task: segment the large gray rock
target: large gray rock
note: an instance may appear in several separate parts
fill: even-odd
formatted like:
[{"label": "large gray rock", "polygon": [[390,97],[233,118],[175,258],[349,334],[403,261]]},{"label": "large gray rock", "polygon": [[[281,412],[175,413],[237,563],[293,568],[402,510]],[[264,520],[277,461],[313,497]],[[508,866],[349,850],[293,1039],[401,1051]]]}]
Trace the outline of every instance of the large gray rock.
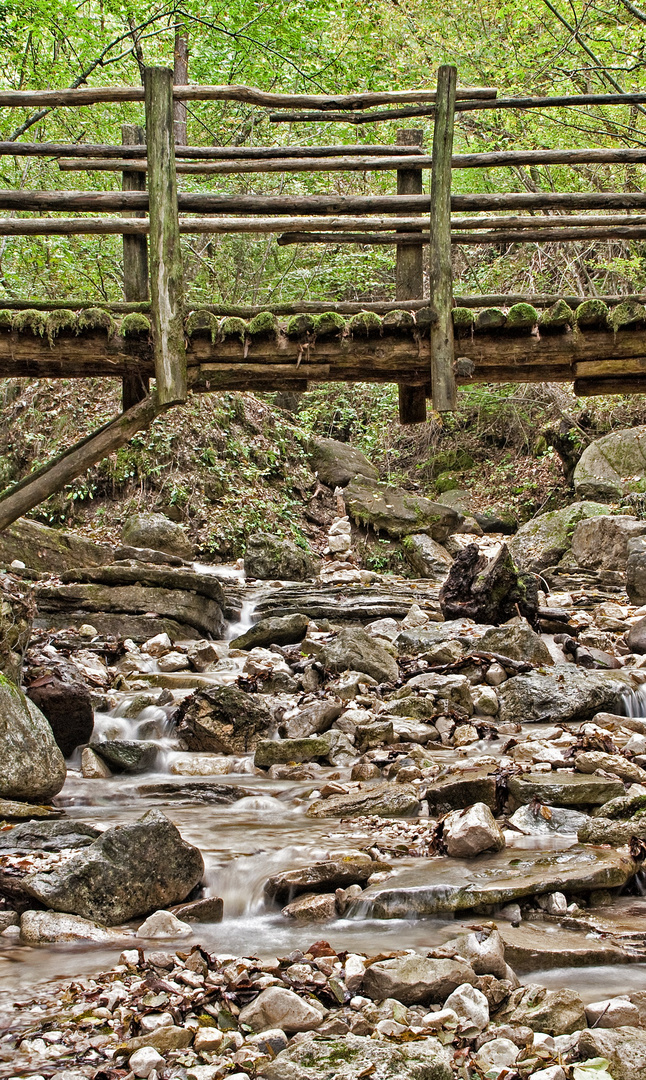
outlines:
[{"label": "large gray rock", "polygon": [[327,758],[332,748],[334,740],[328,733],[318,736],[314,736],[302,738],[272,739],[265,739],[258,741],[255,751],[254,764],[259,768],[269,768],[273,765],[280,764],[311,762]]},{"label": "large gray rock", "polygon": [[196,751],[235,754],[247,753],[255,750],[259,740],[265,735],[272,721],[271,714],[267,706],[258,695],[248,694],[235,687],[214,687],[197,691],[182,702],[176,715],[177,731],[189,750]]},{"label": "large gray rock", "polygon": [[281,646],[300,642],[305,637],[309,623],[309,617],[295,612],[293,615],[263,619],[253,625],[248,631],[228,643],[231,648],[248,649],[267,646],[273,644]]},{"label": "large gray rock", "polygon": [[97,566],[112,562],[113,550],[109,545],[96,543],[73,533],[57,530],[25,518],[21,518],[0,532],[0,563],[8,565],[14,560],[18,559],[31,569],[53,573],[58,573],[73,567]]},{"label": "large gray rock", "polygon": [[410,566],[420,578],[434,578],[448,572],[453,561],[452,557],[447,550],[430,536],[424,533],[415,533],[404,538],[402,544],[405,556]]},{"label": "large gray rock", "polygon": [[629,541],[646,534],[646,522],[627,515],[606,515],[586,519],[579,522],[572,535],[571,553],[580,567],[592,570],[606,569],[620,571],[625,571],[629,552]]},{"label": "large gray rock", "polygon": [[503,1009],[496,1014],[496,1023],[508,1023],[513,1026],[527,1026],[536,1032],[543,1032],[553,1036],[571,1033],[587,1027],[584,1005],[579,993],[567,988],[549,990],[539,985],[529,985],[515,990]]},{"label": "large gray rock", "polygon": [[467,808],[450,812],[444,819],[442,836],[448,856],[460,858],[471,858],[487,851],[501,851],[505,846],[505,838],[490,809],[486,804],[479,802]]},{"label": "large gray rock", "polygon": [[247,577],[264,580],[273,579],[295,581],[302,581],[314,577],[314,564],[310,555],[291,541],[266,532],[257,532],[248,538],[244,559],[244,569]]},{"label": "large gray rock", "polygon": [[270,1063],[261,1066],[258,1075],[268,1080],[317,1080],[330,1077],[336,1080],[355,1080],[359,1077],[368,1077],[372,1080],[393,1080],[404,1077],[408,1080],[452,1080],[451,1056],[436,1038],[431,1037],[414,1042],[397,1044],[389,1041],[376,1041],[367,1037],[347,1034],[341,1036],[308,1036],[284,1050]]},{"label": "large gray rock", "polygon": [[28,821],[0,833],[0,851],[21,854],[31,851],[50,851],[55,852],[70,848],[87,847],[101,835],[100,831],[89,825],[68,819],[56,820]]},{"label": "large gray rock", "polygon": [[416,1004],[441,1004],[459,986],[466,984],[474,985],[478,980],[470,964],[461,958],[449,959],[439,959],[427,958],[420,955],[413,955],[379,961],[367,968],[363,983],[363,993],[375,1000],[393,998],[408,1006]]},{"label": "large gray rock", "polygon": [[310,1031],[320,1026],[325,1016],[325,1010],[321,1007],[317,1008],[291,990],[284,987],[272,986],[264,990],[240,1012],[240,1022],[257,1032],[279,1028],[289,1034],[301,1031]]},{"label": "large gray rock", "polygon": [[346,794],[333,795],[325,799],[316,800],[309,805],[305,815],[312,818],[373,816],[384,817],[404,817],[416,815],[419,810],[419,793],[413,785],[401,783],[384,783],[372,788],[367,788]]},{"label": "large gray rock", "polygon": [[539,572],[557,564],[564,554],[570,550],[573,532],[576,526],[581,520],[609,513],[607,506],[600,503],[579,501],[559,510],[546,513],[532,519],[520,528],[509,544],[510,551],[515,564],[522,570]]},{"label": "large gray rock", "polygon": [[542,802],[559,806],[583,806],[588,805],[599,806],[622,795],[624,790],[622,782],[602,776],[586,775],[581,773],[553,772],[549,773],[527,773],[509,778],[509,793],[517,805],[527,805],[537,798]]},{"label": "large gray rock", "polygon": [[43,714],[17,687],[4,676],[0,676],[0,796],[6,799],[43,803],[49,802],[62,788],[66,778],[66,768],[63,756],[55,741],[52,730]]},{"label": "large gray rock", "polygon": [[442,544],[459,525],[462,517],[456,510],[412,493],[383,483],[357,478],[345,488],[344,496],[347,513],[358,523],[371,526],[378,532],[382,531],[391,537],[396,538],[424,532]]},{"label": "large gray rock", "polygon": [[281,904],[289,902],[296,896],[306,892],[327,892],[365,882],[375,871],[375,863],[369,856],[352,853],[347,856],[280,873],[268,879],[264,887],[264,893],[269,899]]},{"label": "large gray rock", "polygon": [[27,692],[29,697],[43,713],[51,727],[58,746],[67,759],[78,746],[89,742],[92,735],[94,724],[94,714],[90,691],[85,684],[77,680],[65,681],[53,675],[46,681],[38,678],[34,685],[28,687]]},{"label": "large gray rock", "polygon": [[109,829],[88,847],[79,852],[59,868],[49,873],[29,875],[22,881],[25,891],[50,909],[74,914],[109,925],[115,925],[183,901],[202,878],[204,867],[203,859],[198,849],[184,841],[175,825],[159,810],[152,810],[136,821]]},{"label": "large gray rock", "polygon": [[642,1080],[646,1074],[646,1031],[641,1027],[626,1026],[613,1029],[599,1027],[582,1031],[578,1045],[579,1053],[583,1060],[594,1058],[605,1058],[609,1063],[609,1071],[614,1080]]},{"label": "large gray rock", "polygon": [[346,443],[327,438],[314,439],[310,453],[310,465],[322,482],[330,487],[345,486],[357,476],[374,480],[378,480],[378,472],[362,452]]},{"label": "large gray rock", "polygon": [[533,631],[527,622],[523,621],[512,625],[504,625],[486,630],[473,647],[475,651],[481,651],[497,653],[515,660],[528,662],[537,666],[546,665],[552,666],[554,662],[547,646],[541,637]]},{"label": "large gray rock", "polygon": [[584,451],[574,471],[574,486],[578,498],[614,501],[631,492],[641,492],[646,474],[646,426],[638,426],[633,428],[612,432],[592,442]]},{"label": "large gray rock", "polygon": [[345,628],[328,642],[319,647],[309,642],[305,648],[310,654],[314,653],[326,669],[334,673],[341,673],[349,670],[358,671],[370,676],[378,682],[396,682],[399,676],[399,671],[396,659],[378,641],[362,629]]},{"label": "large gray rock", "polygon": [[149,548],[175,556],[183,560],[190,560],[193,553],[191,544],[182,526],[172,521],[163,514],[153,513],[141,513],[128,518],[124,524],[122,531],[122,539],[124,544],[138,548]]},{"label": "large gray rock", "polygon": [[96,743],[93,748],[94,752],[116,772],[122,772],[130,774],[139,774],[153,769],[159,753],[159,748],[156,743],[143,740],[110,740],[100,743]]},{"label": "large gray rock", "polygon": [[26,910],[20,919],[20,940],[22,944],[30,945],[87,941],[115,946],[124,941],[123,934],[72,914],[48,911]]},{"label": "large gray rock", "polygon": [[560,723],[575,720],[584,721],[590,719],[599,711],[619,712],[627,686],[626,682],[619,678],[601,673],[578,670],[568,666],[567,675],[532,674],[515,676],[497,688],[499,700],[499,721],[504,722],[534,722],[542,720],[552,723]]}]

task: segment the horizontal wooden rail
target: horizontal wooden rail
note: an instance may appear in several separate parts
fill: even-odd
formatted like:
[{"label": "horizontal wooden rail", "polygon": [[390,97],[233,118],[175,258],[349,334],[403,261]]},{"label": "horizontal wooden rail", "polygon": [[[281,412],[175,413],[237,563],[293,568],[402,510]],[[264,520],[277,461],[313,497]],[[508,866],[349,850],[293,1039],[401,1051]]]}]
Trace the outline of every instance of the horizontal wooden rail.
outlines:
[{"label": "horizontal wooden rail", "polygon": [[[361,154],[375,156],[394,155],[409,156],[423,153],[421,147],[389,145],[355,144],[338,144],[325,146],[251,146],[233,147],[229,146],[203,147],[178,145],[175,150],[175,158],[223,159],[264,159],[294,157],[312,158]],[[0,156],[27,157],[112,158],[118,157],[127,158],[131,169],[130,159],[145,159],[147,154],[146,144],[121,145],[97,144],[0,142]]]},{"label": "horizontal wooden rail", "polygon": [[[235,101],[272,108],[337,109],[363,109],[382,104],[414,102],[434,102],[436,97],[435,89],[424,89],[405,91],[379,91],[340,95],[307,95],[274,93],[243,85],[209,85],[187,84],[174,86],[173,95],[176,100],[193,101]],[[8,90],[0,91],[0,107],[34,107],[83,106],[96,104],[144,101],[144,87],[85,87],[76,89],[25,91]],[[486,99],[496,98],[497,89],[485,87],[460,87],[455,94],[459,100]]]},{"label": "horizontal wooden rail", "polygon": [[[191,175],[211,175],[237,173],[380,171],[401,169],[401,156],[389,154],[382,156],[359,155],[355,156],[318,157],[276,157],[261,159],[234,158],[230,160],[197,162],[179,161],[176,172]],[[616,149],[591,148],[575,150],[505,151],[452,155],[451,169],[460,169],[562,164],[574,166],[581,164],[646,163],[646,149]],[[132,161],[121,157],[101,157],[82,159],[73,157],[58,159],[60,171],[147,171],[147,160]],[[419,153],[407,165],[407,169],[431,169],[432,156]]]},{"label": "horizontal wooden rail", "polygon": [[[646,238],[646,226],[606,226],[597,228],[559,228],[532,230],[498,230],[468,233],[459,232],[451,234],[451,243],[461,245],[479,245],[513,243],[544,243],[610,239],[641,240]],[[309,232],[284,232],[276,242],[281,246],[300,244],[355,244],[371,246],[430,244],[430,233],[409,233]]]}]

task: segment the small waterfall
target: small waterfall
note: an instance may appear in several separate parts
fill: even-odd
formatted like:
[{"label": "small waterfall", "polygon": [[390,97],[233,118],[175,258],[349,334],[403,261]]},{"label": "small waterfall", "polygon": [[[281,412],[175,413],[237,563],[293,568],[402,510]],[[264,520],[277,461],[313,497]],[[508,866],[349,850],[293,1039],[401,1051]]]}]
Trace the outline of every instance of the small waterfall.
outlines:
[{"label": "small waterfall", "polygon": [[247,600],[242,602],[242,606],[240,614],[240,618],[238,622],[229,624],[226,634],[226,641],[230,641],[243,634],[250,629],[254,622],[253,616],[257,605],[257,599]]},{"label": "small waterfall", "polygon": [[629,690],[623,695],[622,705],[626,716],[634,718],[646,718],[646,684],[642,684],[635,689]]}]

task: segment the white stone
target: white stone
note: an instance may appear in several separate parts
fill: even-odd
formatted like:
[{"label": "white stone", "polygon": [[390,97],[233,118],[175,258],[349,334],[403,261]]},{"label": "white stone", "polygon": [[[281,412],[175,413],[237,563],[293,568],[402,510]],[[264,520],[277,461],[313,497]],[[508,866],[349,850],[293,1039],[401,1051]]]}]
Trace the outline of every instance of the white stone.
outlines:
[{"label": "white stone", "polygon": [[638,755],[642,755],[646,754],[646,735],[635,733],[628,740],[623,749]]},{"label": "white stone", "polygon": [[391,618],[384,618],[373,622],[366,625],[365,629],[371,636],[379,638],[384,638],[392,642],[397,637],[400,632],[400,627],[397,621]]},{"label": "white stone", "polygon": [[280,1028],[288,1033],[313,1030],[322,1024],[325,1013],[315,1008],[305,1000],[289,989],[273,986],[262,991],[256,999],[242,1009],[239,1019],[241,1024],[246,1024],[257,1032],[270,1028]]},{"label": "white stone", "polygon": [[511,923],[520,923],[522,920],[522,912],[519,904],[515,903],[511,903],[502,907],[498,913],[497,917]]},{"label": "white stone", "polygon": [[176,651],[172,651],[165,654],[157,660],[157,665],[159,670],[165,672],[175,672],[189,669],[189,663],[187,655]]},{"label": "white stone", "polygon": [[406,629],[416,628],[426,625],[429,621],[429,617],[427,613],[421,609],[418,604],[413,604],[404,618],[401,623],[401,628]]},{"label": "white stone", "polygon": [[91,624],[82,624],[79,628],[78,632],[81,637],[90,640],[98,636],[98,630]]},{"label": "white stone", "polygon": [[173,646],[170,637],[165,633],[161,633],[147,640],[141,647],[142,652],[156,658],[161,657],[172,650]]},{"label": "white stone", "polygon": [[76,915],[51,911],[43,911],[27,910],[22,914],[20,924],[20,938],[23,943],[30,944],[82,941],[90,941],[115,944],[123,940],[124,933],[101,926]]},{"label": "white stone", "polygon": [[189,924],[182,921],[169,911],[159,910],[149,916],[140,926],[137,931],[136,936],[140,938],[157,939],[187,937],[193,933],[193,929]]},{"label": "white stone", "polygon": [[586,1018],[590,1027],[614,1028],[628,1025],[636,1027],[640,1026],[640,1016],[638,1008],[626,998],[616,997],[591,1003],[585,1006]]},{"label": "white stone", "polygon": [[140,1025],[143,1033],[149,1033],[163,1027],[174,1026],[174,1019],[171,1013],[167,1012],[152,1012],[140,1017]]},{"label": "white stone", "polygon": [[352,543],[350,535],[344,534],[339,534],[337,535],[330,535],[328,538],[328,547],[331,553],[343,553],[347,552],[351,549]]},{"label": "white stone", "polygon": [[457,1014],[452,1009],[444,1008],[435,1012],[428,1013],[423,1017],[421,1022],[423,1027],[429,1030],[438,1030],[444,1027],[456,1027],[459,1021]]},{"label": "white stone", "polygon": [[129,1067],[136,1077],[148,1078],[153,1070],[157,1070],[165,1065],[164,1058],[152,1046],[145,1046],[135,1051],[131,1056],[129,1060]]},{"label": "white stone", "polygon": [[536,899],[538,906],[551,915],[565,915],[567,910],[567,899],[563,893],[557,891],[549,894],[538,896]]},{"label": "white stone", "polygon": [[444,1009],[451,1009],[457,1014],[461,1021],[460,1027],[463,1033],[467,1037],[480,1034],[489,1023],[489,1007],[487,999],[483,993],[469,984],[465,983],[458,987],[449,995],[444,1004]]},{"label": "white stone", "polygon": [[224,775],[232,772],[234,763],[231,758],[215,755],[195,753],[191,754],[179,754],[173,758],[168,765],[169,773],[173,775],[202,776]]},{"label": "white stone", "polygon": [[392,1037],[401,1036],[406,1030],[406,1026],[392,1019],[383,1019],[377,1023],[375,1029],[378,1033],[387,1037]]},{"label": "white stone", "polygon": [[345,983],[348,990],[353,993],[361,987],[365,973],[365,967],[364,958],[356,954],[348,954],[345,963]]},{"label": "white stone", "polygon": [[478,685],[471,688],[471,694],[474,706],[474,710],[477,715],[489,716],[493,716],[497,714],[499,706],[497,695],[493,686],[485,685]]},{"label": "white stone", "polygon": [[495,1038],[482,1046],[475,1055],[475,1062],[484,1073],[493,1068],[511,1068],[515,1063],[520,1053],[520,1049],[508,1038]]},{"label": "white stone", "polygon": [[498,686],[507,680],[508,676],[504,668],[498,663],[492,663],[485,674],[485,682],[491,686]]},{"label": "white stone", "polygon": [[348,517],[345,517],[336,519],[329,528],[328,535],[331,536],[342,534],[349,534],[351,531],[351,523]]},{"label": "white stone", "polygon": [[101,779],[105,779],[112,776],[111,770],[107,765],[95,752],[89,745],[82,750],[81,759],[81,770],[84,778]]},{"label": "white stone", "polygon": [[14,559],[10,564],[10,568],[15,569],[26,569],[26,564],[22,561],[18,559]]},{"label": "white stone", "polygon": [[504,835],[497,824],[489,807],[482,803],[477,803],[467,809],[451,811],[444,819],[443,837],[449,856],[461,858],[469,858],[488,850],[502,850],[505,845]]},{"label": "white stone", "polygon": [[203,1051],[207,1052],[216,1051],[219,1047],[223,1039],[223,1033],[216,1027],[200,1027],[196,1032],[193,1043],[193,1049],[198,1053]]},{"label": "white stone", "polygon": [[531,1074],[531,1080],[566,1080],[566,1075],[563,1069],[560,1065],[552,1065]]}]

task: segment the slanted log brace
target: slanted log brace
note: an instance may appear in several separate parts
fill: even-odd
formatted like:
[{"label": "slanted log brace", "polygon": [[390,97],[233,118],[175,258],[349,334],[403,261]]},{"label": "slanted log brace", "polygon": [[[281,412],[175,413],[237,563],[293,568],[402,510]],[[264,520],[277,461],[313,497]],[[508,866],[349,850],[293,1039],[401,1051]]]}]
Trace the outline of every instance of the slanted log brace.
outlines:
[{"label": "slanted log brace", "polygon": [[456,404],[456,383],[453,369],[454,347],[452,312],[451,225],[451,167],[457,70],[455,66],[443,65],[438,72],[437,93],[433,144],[430,207],[430,304],[438,317],[431,327],[431,380],[433,407],[438,412],[455,410]]},{"label": "slanted log brace", "polygon": [[167,68],[149,67],[144,72],[150,231],[150,276],[154,358],[158,400],[161,405],[183,403],[187,396],[187,374],[183,319],[183,276],[179,226],[174,146],[173,71]]}]

